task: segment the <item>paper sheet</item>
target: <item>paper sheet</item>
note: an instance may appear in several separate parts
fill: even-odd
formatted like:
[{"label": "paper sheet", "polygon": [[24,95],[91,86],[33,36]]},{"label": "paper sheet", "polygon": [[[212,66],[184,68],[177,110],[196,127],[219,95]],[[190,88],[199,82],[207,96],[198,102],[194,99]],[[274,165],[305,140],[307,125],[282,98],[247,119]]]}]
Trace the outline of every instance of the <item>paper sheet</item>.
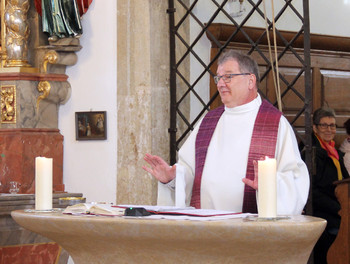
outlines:
[{"label": "paper sheet", "polygon": [[178,220],[201,221],[215,221],[231,219],[246,218],[246,217],[256,215],[254,214],[245,213],[243,214],[225,215],[209,216],[203,217],[184,215],[174,215],[156,214],[148,216],[136,217],[130,217],[124,216],[124,218],[145,219],[155,219]]},{"label": "paper sheet", "polygon": [[162,206],[136,205],[117,205],[117,207],[127,208],[134,207],[143,207],[148,211],[154,213],[153,215],[147,217],[147,218],[158,219],[181,219],[196,220],[200,220],[203,218],[207,220],[230,219],[233,218],[243,218],[253,214],[243,214],[239,212],[227,211],[218,210],[210,209],[196,209],[193,207],[186,207]]}]

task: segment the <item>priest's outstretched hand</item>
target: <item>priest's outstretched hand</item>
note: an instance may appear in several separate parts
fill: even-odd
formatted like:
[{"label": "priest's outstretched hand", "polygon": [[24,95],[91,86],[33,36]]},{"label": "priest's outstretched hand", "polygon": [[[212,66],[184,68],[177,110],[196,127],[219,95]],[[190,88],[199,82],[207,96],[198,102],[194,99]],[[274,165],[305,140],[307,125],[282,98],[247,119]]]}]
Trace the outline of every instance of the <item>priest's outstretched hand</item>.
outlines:
[{"label": "priest's outstretched hand", "polygon": [[174,179],[176,175],[176,166],[169,166],[163,159],[158,156],[153,155],[149,154],[145,154],[144,160],[152,167],[142,166],[143,169],[151,174],[159,181],[163,183],[167,183]]},{"label": "priest's outstretched hand", "polygon": [[258,190],[258,163],[255,159],[253,162],[254,168],[254,180],[251,180],[247,178],[243,178],[242,181],[247,185],[256,190]]}]

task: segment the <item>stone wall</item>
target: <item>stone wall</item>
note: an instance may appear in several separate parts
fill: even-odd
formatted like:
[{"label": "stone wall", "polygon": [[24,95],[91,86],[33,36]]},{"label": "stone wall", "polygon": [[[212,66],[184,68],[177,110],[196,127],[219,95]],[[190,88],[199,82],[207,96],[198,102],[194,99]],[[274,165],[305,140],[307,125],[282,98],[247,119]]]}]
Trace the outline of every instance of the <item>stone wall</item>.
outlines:
[{"label": "stone wall", "polygon": [[168,16],[166,12],[168,1],[157,1],[119,0],[117,6],[118,11],[117,20],[117,30],[118,34],[117,47],[118,52],[117,65],[117,113],[118,117],[117,144],[117,203],[156,204],[157,185],[155,180],[141,168],[145,163],[143,159],[145,153],[154,153],[168,160],[169,152],[168,134],[169,120],[169,73]]}]

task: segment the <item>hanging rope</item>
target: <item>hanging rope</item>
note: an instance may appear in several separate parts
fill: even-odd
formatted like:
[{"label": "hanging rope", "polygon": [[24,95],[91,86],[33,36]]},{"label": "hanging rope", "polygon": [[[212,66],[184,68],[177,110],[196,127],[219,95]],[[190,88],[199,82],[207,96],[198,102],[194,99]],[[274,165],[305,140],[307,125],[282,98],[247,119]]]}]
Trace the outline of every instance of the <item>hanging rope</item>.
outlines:
[{"label": "hanging rope", "polygon": [[269,26],[267,21],[266,6],[265,0],[263,0],[264,14],[266,30],[268,44],[269,54],[272,70],[274,85],[277,100],[278,108],[281,112],[282,110],[281,95],[279,77],[279,69],[278,64],[277,47],[276,34],[275,25],[274,6],[274,2],[275,1],[271,0],[272,18],[273,32],[274,48],[275,62],[275,66],[274,68],[273,63],[271,45],[268,27]]}]

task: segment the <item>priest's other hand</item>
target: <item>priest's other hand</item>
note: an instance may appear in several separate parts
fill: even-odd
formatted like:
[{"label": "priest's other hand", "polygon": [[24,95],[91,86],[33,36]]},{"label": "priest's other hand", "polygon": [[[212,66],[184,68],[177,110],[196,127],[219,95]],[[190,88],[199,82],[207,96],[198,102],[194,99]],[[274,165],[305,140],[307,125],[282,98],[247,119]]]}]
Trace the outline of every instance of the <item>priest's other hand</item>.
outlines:
[{"label": "priest's other hand", "polygon": [[163,159],[158,156],[152,155],[147,153],[144,158],[144,160],[152,167],[150,168],[146,166],[142,166],[143,169],[151,174],[159,181],[163,183],[167,183],[174,179],[176,175],[176,166],[169,166]]},{"label": "priest's other hand", "polygon": [[254,168],[254,180],[251,180],[247,178],[243,178],[242,181],[247,185],[256,190],[258,190],[258,163],[255,159],[253,162]]}]

